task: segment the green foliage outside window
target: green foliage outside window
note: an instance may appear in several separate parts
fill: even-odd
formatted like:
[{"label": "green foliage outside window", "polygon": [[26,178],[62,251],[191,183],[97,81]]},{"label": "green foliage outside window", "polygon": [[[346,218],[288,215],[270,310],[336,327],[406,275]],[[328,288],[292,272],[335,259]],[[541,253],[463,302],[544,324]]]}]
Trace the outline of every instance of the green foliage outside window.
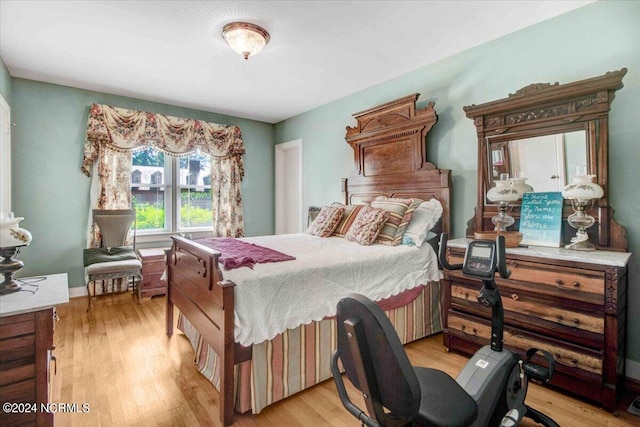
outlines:
[{"label": "green foliage outside window", "polygon": [[[210,193],[206,192],[182,193],[181,210],[181,228],[185,228],[204,227],[212,225],[212,215],[211,208],[197,207],[204,202],[210,204]],[[134,196],[134,204],[136,211],[136,230],[143,230],[164,229],[165,210],[163,205],[156,205],[149,203],[136,203]]]}]

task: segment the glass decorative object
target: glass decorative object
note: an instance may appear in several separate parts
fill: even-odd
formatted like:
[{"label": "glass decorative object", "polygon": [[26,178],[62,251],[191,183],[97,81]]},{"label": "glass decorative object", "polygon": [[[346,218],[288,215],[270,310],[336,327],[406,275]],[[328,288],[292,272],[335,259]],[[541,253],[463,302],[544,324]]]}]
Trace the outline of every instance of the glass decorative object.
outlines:
[{"label": "glass decorative object", "polygon": [[526,183],[527,178],[525,177],[515,177],[510,179],[511,185],[511,187],[519,192],[519,199],[521,199],[523,194],[529,192],[533,192],[534,190],[532,186]]},{"label": "glass decorative object", "polygon": [[4,275],[4,280],[0,285],[0,295],[12,293],[21,289],[21,285],[12,276],[24,266],[23,262],[14,258],[18,254],[21,247],[29,245],[32,239],[30,232],[25,229],[18,226],[19,222],[25,219],[20,217],[14,217],[13,213],[2,213],[0,216],[0,255],[3,259],[0,262],[0,274]]},{"label": "glass decorative object", "polygon": [[580,251],[594,251],[595,247],[589,240],[586,229],[590,227],[595,223],[595,219],[586,213],[592,209],[594,201],[604,196],[604,190],[597,184],[593,182],[594,175],[577,175],[573,177],[572,184],[566,185],[562,192],[563,198],[571,200],[572,207],[575,212],[566,219],[570,226],[577,230],[576,236],[571,239],[571,243],[567,244],[564,248]]},{"label": "glass decorative object", "polygon": [[495,231],[504,231],[515,222],[514,218],[507,214],[509,202],[514,202],[521,196],[519,192],[511,186],[511,182],[507,179],[503,179],[494,181],[496,187],[492,187],[487,193],[487,198],[491,201],[496,202],[498,206],[498,214],[493,217],[492,221],[495,226]]}]

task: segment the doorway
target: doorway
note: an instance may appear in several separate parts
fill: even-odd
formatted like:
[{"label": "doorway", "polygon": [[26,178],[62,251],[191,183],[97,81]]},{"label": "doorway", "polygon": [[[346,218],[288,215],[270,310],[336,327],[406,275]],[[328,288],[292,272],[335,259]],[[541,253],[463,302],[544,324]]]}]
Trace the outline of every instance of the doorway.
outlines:
[{"label": "doorway", "polygon": [[275,145],[275,207],[276,221],[275,234],[282,234],[299,233],[303,231],[304,223],[303,221],[304,215],[302,204],[302,140],[299,139]]}]

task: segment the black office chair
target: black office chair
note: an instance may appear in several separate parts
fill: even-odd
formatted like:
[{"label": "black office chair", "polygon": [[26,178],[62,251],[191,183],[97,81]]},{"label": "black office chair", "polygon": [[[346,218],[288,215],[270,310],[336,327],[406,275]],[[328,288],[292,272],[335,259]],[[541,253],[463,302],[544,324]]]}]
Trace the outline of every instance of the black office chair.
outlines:
[{"label": "black office chair", "polygon": [[[347,410],[364,424],[371,427],[385,426],[389,427],[402,426],[410,423],[423,426],[462,427],[471,425],[477,416],[477,404],[452,377],[439,370],[417,367],[411,365],[397,334],[387,316],[374,302],[359,294],[352,294],[340,300],[337,306],[338,347],[331,360],[331,368],[341,401]],[[338,365],[338,358],[342,362],[346,375],[353,385],[362,392],[367,408],[367,413],[352,403],[348,396]]]}]

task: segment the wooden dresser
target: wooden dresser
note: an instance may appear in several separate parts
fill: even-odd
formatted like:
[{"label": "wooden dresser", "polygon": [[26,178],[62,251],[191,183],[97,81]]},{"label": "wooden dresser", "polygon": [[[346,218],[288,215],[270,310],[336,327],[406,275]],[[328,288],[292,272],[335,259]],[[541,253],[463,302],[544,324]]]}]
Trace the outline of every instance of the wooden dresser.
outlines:
[{"label": "wooden dresser", "polygon": [[[611,251],[579,252],[558,248],[507,248],[507,263],[512,275],[507,279],[496,278],[505,310],[505,324],[504,339],[506,347],[523,355],[532,347],[547,350],[553,354],[557,363],[551,384],[569,392],[601,403],[604,408],[613,411],[624,379],[625,356],[627,265],[631,254]],[[481,287],[481,281],[463,276],[462,271],[445,271],[442,291],[444,319],[444,343],[447,349],[472,354],[480,347],[489,343],[491,311],[477,302],[476,298]],[[468,239],[455,239],[448,242],[447,256],[450,264],[462,263]]]},{"label": "wooden dresser", "polygon": [[55,359],[52,354],[54,347],[53,342],[55,305],[68,302],[68,284],[66,273],[47,276],[20,279],[25,282],[21,291],[12,294],[0,296],[0,404],[4,405],[0,413],[0,426],[54,426],[54,411],[46,412],[47,406],[50,401],[51,361]]}]

